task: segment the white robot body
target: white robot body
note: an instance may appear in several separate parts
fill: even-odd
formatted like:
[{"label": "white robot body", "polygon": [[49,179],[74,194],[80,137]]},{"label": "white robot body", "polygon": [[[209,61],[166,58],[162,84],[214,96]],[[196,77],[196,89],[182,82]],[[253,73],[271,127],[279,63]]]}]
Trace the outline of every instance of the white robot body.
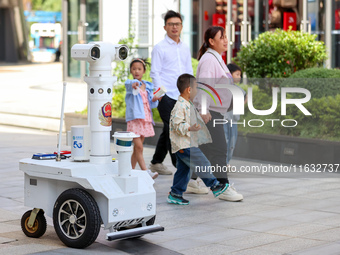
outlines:
[{"label": "white robot body", "polygon": [[113,240],[138,236],[145,234],[165,230],[160,225],[153,225],[156,212],[156,193],[153,187],[154,182],[146,171],[132,170],[131,163],[132,139],[138,136],[130,132],[114,132],[115,148],[118,153],[118,160],[113,161],[110,149],[110,133],[112,126],[112,90],[116,77],[112,76],[111,63],[115,60],[124,60],[127,56],[128,48],[124,45],[116,45],[100,42],[95,42],[87,44],[75,44],[71,50],[71,57],[90,63],[90,75],[83,78],[88,85],[88,126],[72,126],[71,131],[71,159],[64,159],[60,161],[28,159],[20,160],[19,168],[25,173],[25,206],[35,207],[31,212],[27,212],[23,215],[22,228],[26,235],[32,237],[40,237],[44,232],[39,224],[37,228],[34,221],[43,222],[41,212],[53,217],[54,227],[60,239],[68,246],[76,248],[83,248],[93,243],[99,232],[101,222],[108,229],[107,240]]}]

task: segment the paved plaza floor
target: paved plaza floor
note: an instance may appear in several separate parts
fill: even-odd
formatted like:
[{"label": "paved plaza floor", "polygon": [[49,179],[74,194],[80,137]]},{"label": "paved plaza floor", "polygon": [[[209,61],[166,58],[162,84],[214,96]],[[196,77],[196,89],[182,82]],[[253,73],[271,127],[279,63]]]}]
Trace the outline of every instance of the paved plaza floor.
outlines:
[{"label": "paved plaza floor", "polygon": [[[0,169],[0,254],[96,254],[100,253],[121,254],[246,254],[254,255],[299,254],[340,254],[340,174],[328,174],[320,178],[309,178],[303,175],[295,178],[255,175],[244,177],[239,173],[230,173],[230,178],[239,192],[244,195],[244,202],[228,202],[215,199],[211,193],[206,195],[184,194],[191,201],[189,206],[167,204],[166,199],[174,175],[168,176],[161,175],[157,178],[154,185],[157,193],[157,216],[156,223],[165,227],[165,231],[146,235],[138,240],[105,241],[106,231],[102,229],[95,243],[84,250],[67,248],[58,238],[52,225],[52,219],[48,218],[48,226],[46,234],[38,239],[27,238],[21,230],[20,219],[23,213],[31,208],[24,207],[23,188],[23,173],[18,170],[19,159],[31,157],[35,152],[51,152],[55,150],[57,141],[57,133],[9,126],[0,126],[0,146],[1,150]],[[265,164],[267,162],[258,162],[236,159],[231,162],[235,167]],[[147,163],[151,158],[155,148],[147,147],[144,152]],[[167,156],[166,165],[175,172]]]}]

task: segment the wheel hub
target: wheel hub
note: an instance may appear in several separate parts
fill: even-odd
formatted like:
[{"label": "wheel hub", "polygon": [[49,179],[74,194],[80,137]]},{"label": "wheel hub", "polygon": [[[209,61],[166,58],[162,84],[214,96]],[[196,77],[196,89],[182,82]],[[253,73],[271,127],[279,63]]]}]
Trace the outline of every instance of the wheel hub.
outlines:
[{"label": "wheel hub", "polygon": [[73,214],[69,217],[69,221],[71,224],[75,224],[77,220],[77,217]]}]

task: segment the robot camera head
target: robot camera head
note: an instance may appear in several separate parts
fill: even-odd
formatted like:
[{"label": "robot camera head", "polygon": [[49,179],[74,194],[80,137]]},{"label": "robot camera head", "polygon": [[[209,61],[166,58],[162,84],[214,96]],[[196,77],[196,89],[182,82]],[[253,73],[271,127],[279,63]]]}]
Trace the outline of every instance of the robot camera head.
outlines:
[{"label": "robot camera head", "polygon": [[125,45],[116,44],[116,45],[110,43],[98,42],[91,42],[87,44],[75,44],[71,49],[71,57],[77,60],[87,61],[91,63],[103,60],[103,61],[107,61],[111,62],[116,61],[122,61],[126,59],[128,55],[129,48]]}]

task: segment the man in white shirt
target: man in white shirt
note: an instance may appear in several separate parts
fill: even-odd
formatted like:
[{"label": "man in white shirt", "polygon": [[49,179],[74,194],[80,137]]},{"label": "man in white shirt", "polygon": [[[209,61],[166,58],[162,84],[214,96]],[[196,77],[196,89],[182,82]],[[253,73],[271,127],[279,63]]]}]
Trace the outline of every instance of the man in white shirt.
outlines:
[{"label": "man in white shirt", "polygon": [[180,14],[171,10],[166,13],[164,19],[165,23],[164,28],[167,34],[164,39],[155,46],[152,52],[151,65],[151,70],[150,75],[153,81],[154,86],[156,91],[161,86],[165,87],[167,91],[165,95],[159,100],[158,110],[164,125],[162,133],[159,138],[153,158],[150,165],[150,170],[162,174],[172,174],[172,171],[168,170],[166,166],[162,164],[168,152],[170,152],[172,163],[176,168],[176,155],[171,153],[171,145],[169,137],[169,126],[170,114],[178,98],[179,94],[176,83],[179,76],[184,73],[193,74],[191,59],[191,55],[189,47],[181,41],[180,36],[182,29],[182,18]]}]

